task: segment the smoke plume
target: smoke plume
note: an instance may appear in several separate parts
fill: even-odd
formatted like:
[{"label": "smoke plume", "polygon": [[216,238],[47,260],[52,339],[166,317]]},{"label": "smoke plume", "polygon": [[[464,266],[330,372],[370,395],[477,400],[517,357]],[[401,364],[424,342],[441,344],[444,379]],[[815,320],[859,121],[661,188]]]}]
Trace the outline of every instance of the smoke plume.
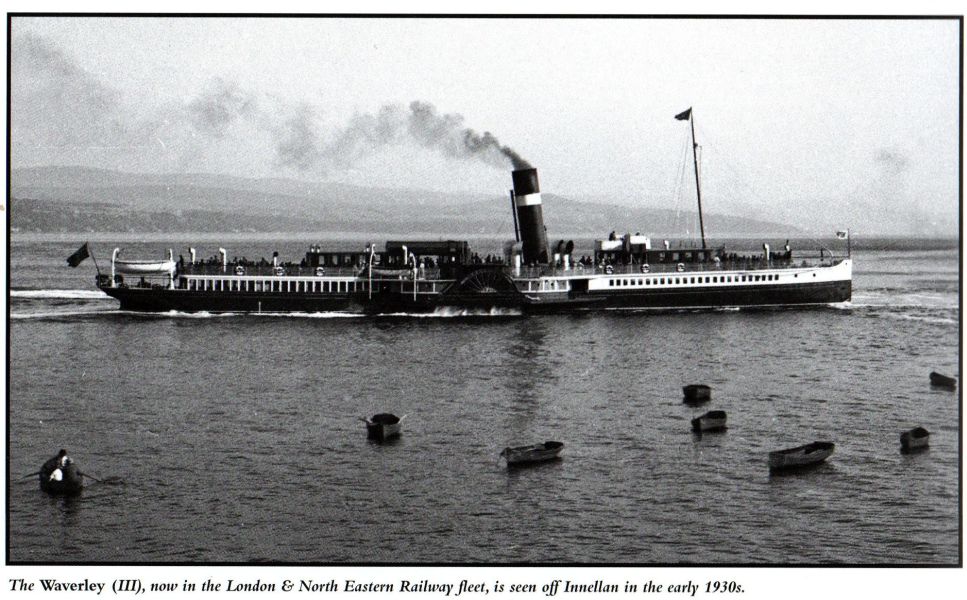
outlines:
[{"label": "smoke plume", "polygon": [[11,104],[12,132],[15,141],[38,148],[78,148],[87,149],[123,145],[119,140],[125,132],[119,114],[120,94],[78,66],[58,48],[41,37],[27,33],[16,35],[16,50],[11,57]]},{"label": "smoke plume", "polygon": [[317,165],[320,155],[316,141],[319,137],[315,121],[315,112],[311,106],[304,104],[296,108],[288,118],[278,127],[273,127],[273,133],[277,138],[276,151],[276,160],[279,165],[293,167],[301,171],[306,171]]},{"label": "smoke plume", "polygon": [[472,129],[463,126],[463,117],[458,114],[438,114],[434,106],[426,102],[414,101],[409,106],[408,129],[411,137],[426,147],[440,150],[456,158],[475,158],[497,167],[505,167],[507,159],[515,169],[530,168],[530,164],[508,146],[503,146],[490,132],[478,133]]},{"label": "smoke plume", "polygon": [[464,125],[464,118],[458,114],[440,114],[432,104],[415,100],[406,107],[396,104],[383,105],[375,114],[361,113],[354,115],[346,125],[333,131],[326,140],[320,133],[315,113],[303,107],[291,115],[282,127],[277,129],[277,158],[280,165],[301,170],[319,169],[325,171],[339,167],[346,167],[389,146],[413,143],[457,160],[477,160],[496,168],[505,168],[510,164],[514,169],[529,168],[530,164],[511,148],[503,145],[489,132],[480,133]]},{"label": "smoke plume", "polygon": [[466,126],[462,114],[440,112],[426,101],[384,105],[373,113],[358,113],[342,124],[334,126],[323,121],[324,107],[255,92],[235,82],[215,77],[192,98],[152,104],[125,102],[122,94],[50,41],[28,32],[13,36],[11,99],[13,156],[19,164],[85,164],[142,170],[146,168],[232,170],[275,163],[277,167],[322,175],[349,168],[387,148],[416,146],[456,160],[476,161],[500,169],[530,167],[520,155],[489,132],[481,133]]},{"label": "smoke plume", "polygon": [[225,135],[227,128],[240,119],[252,114],[256,110],[257,105],[255,97],[242,91],[236,82],[231,84],[217,77],[211,81],[208,89],[189,103],[187,107],[189,118],[194,128],[201,133],[210,135],[217,138],[221,138]]},{"label": "smoke plume", "polygon": [[899,152],[883,148],[878,150],[874,157],[874,161],[879,167],[883,169],[886,174],[893,175],[897,175],[905,171],[909,164],[908,158]]}]

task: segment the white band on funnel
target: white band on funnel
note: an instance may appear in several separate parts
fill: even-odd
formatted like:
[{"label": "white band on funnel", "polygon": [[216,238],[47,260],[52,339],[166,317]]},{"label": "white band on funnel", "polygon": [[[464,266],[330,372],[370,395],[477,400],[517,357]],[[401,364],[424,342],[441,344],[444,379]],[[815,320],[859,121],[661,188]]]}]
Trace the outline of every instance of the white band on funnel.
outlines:
[{"label": "white band on funnel", "polygon": [[538,191],[538,193],[529,194],[525,195],[516,195],[515,198],[516,206],[521,206],[542,205],[541,195]]}]

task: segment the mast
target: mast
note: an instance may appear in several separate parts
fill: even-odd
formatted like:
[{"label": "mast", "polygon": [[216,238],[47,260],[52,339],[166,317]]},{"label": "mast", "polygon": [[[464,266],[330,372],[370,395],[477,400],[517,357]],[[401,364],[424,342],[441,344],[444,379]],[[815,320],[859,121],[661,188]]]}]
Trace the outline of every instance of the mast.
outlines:
[{"label": "mast", "polygon": [[674,117],[678,120],[689,120],[690,122],[693,146],[693,159],[697,193],[698,209],[703,250],[707,249],[704,228],[702,208],[701,200],[700,183],[697,158],[697,143],[695,137],[694,119],[692,107]]}]

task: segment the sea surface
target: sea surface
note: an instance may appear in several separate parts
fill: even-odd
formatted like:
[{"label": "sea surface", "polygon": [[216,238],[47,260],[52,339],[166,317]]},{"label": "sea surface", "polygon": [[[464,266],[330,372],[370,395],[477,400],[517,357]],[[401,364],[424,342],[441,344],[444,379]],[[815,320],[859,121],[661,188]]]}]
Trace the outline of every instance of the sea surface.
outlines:
[{"label": "sea surface", "polygon": [[[957,241],[883,240],[854,245],[854,296],[850,303],[798,310],[624,311],[558,316],[444,313],[370,318],[334,314],[244,315],[126,313],[94,287],[94,261],[70,270],[64,261],[84,239],[13,235],[10,258],[8,448],[8,560],[15,563],[217,563],[222,562],[363,563],[824,564],[955,565],[959,559],[958,469],[960,394],[929,387],[930,371],[959,374],[959,272]],[[30,473],[63,446],[91,477],[82,496],[68,500],[45,496]],[[827,463],[802,474],[769,476],[767,452],[816,440],[836,441],[836,452]],[[168,246],[187,256],[184,239],[102,238],[91,245],[101,270],[109,269],[110,249],[121,244],[128,257],[160,257]],[[501,448],[547,440],[565,442],[561,461],[509,471],[499,457]],[[228,254],[299,261],[309,243],[239,236]],[[379,412],[406,415],[402,437],[392,444],[367,441],[361,418]],[[688,421],[712,408],[728,411],[729,430],[698,437]],[[899,433],[919,424],[932,432],[928,451],[901,454]],[[698,408],[682,404],[682,387],[691,382],[711,385],[712,402]],[[198,244],[200,259],[217,253],[217,242]]]}]

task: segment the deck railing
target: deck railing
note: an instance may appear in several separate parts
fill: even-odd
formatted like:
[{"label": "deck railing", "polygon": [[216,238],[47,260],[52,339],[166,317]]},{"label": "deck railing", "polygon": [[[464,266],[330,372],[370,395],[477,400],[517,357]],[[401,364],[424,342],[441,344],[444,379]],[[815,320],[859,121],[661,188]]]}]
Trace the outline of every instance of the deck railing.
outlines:
[{"label": "deck railing", "polygon": [[334,276],[345,277],[354,277],[361,274],[364,278],[367,273],[365,267],[322,267],[322,276],[314,267],[286,264],[279,265],[280,271],[271,264],[239,265],[229,263],[224,269],[220,264],[195,263],[178,264],[178,274],[183,275],[216,276],[241,274],[247,276],[273,277],[281,274],[285,276],[298,277]]},{"label": "deck railing", "polygon": [[[763,256],[740,257],[716,262],[648,263],[647,273],[705,272],[770,270],[822,266],[830,266],[841,261],[843,257],[832,257],[829,252],[819,253],[800,252],[795,254],[791,260],[776,258],[766,261]],[[238,265],[229,264],[224,268],[217,264],[179,264],[178,275],[218,276],[242,274],[246,276],[269,277],[283,276],[292,277],[355,277],[366,279],[369,275],[368,267],[323,267],[321,272],[318,268],[287,264],[276,267],[261,264],[241,266],[241,271],[237,272]],[[524,266],[518,270],[508,266],[501,267],[515,277],[529,278],[613,274],[640,275],[644,273],[641,263],[597,265],[571,264],[567,270],[560,265]],[[408,269],[390,269],[374,267],[372,279],[409,279],[412,271]],[[424,268],[418,270],[418,279],[438,279],[442,276],[440,268]]]},{"label": "deck railing", "polygon": [[604,265],[573,265],[568,269],[558,266],[543,266],[521,267],[519,276],[524,278],[557,277],[610,274],[627,275],[658,274],[685,272],[685,273],[706,272],[767,270],[831,266],[840,262],[842,258],[832,258],[827,254],[820,258],[818,252],[814,257],[798,255],[791,260],[772,259],[767,261],[763,258],[752,258],[723,261],[719,262],[649,263],[646,271],[641,270],[643,265],[639,263]]}]

